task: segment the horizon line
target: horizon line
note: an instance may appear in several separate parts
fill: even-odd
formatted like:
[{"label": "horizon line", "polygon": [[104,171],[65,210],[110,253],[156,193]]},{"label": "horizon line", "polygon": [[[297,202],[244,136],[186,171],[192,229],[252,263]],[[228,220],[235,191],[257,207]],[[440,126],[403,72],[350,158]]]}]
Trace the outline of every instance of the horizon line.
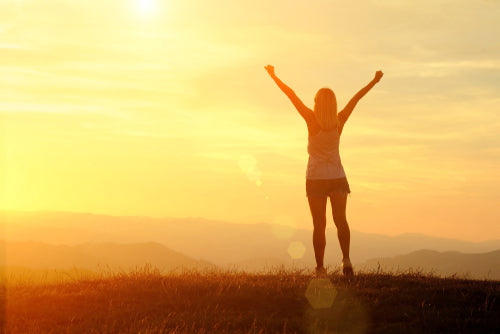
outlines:
[{"label": "horizon line", "polygon": [[[224,220],[201,217],[190,216],[184,217],[177,217],[167,216],[157,217],[142,215],[115,215],[107,213],[84,212],[78,211],[48,210],[29,210],[7,209],[0,209],[0,214],[8,212],[27,213],[45,213],[68,214],[103,216],[119,218],[144,218],[154,220],[179,219],[184,220],[195,219],[235,225],[266,225],[281,226],[297,230],[309,231],[309,229],[293,227],[292,226],[267,222],[241,223]],[[363,232],[355,229],[351,229],[352,232],[368,235],[374,235],[393,238],[405,236],[420,236],[437,239],[446,240],[460,241],[472,243],[499,242],[500,238],[492,239],[479,240],[481,241],[460,239],[448,237],[436,236],[415,232],[408,232],[392,235],[367,232]]]}]

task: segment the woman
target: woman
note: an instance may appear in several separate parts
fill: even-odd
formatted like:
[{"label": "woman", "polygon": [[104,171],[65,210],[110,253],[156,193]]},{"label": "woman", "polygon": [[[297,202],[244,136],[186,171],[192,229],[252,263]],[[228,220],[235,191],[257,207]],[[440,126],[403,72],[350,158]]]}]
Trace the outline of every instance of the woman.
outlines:
[{"label": "woman", "polygon": [[350,190],[339,154],[339,141],[344,125],[358,102],[375,84],[379,82],[383,75],[382,71],[377,71],[373,80],[356,94],[349,102],[342,111],[337,114],[337,102],[334,92],[328,88],[322,88],[316,93],[313,111],[305,106],[292,89],[282,82],[275,74],[274,66],[268,65],[264,67],[271,77],[282,91],[286,94],[306,122],[308,130],[308,149],[309,157],[306,174],[306,192],[314,225],[313,242],[317,266],[315,272],[317,276],[326,276],[323,260],[326,241],[325,231],[326,227],[326,212],[327,198],[330,197],[333,219],[337,229],[337,233],[343,257],[342,262],[343,275],[350,277],[354,275],[349,255],[350,239],[350,230],[346,218],[346,201]]}]

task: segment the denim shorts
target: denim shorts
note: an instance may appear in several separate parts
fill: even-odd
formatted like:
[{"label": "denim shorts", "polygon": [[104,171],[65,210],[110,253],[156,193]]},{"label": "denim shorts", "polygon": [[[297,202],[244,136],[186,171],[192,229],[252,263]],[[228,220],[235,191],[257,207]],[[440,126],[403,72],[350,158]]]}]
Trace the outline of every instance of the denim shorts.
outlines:
[{"label": "denim shorts", "polygon": [[332,179],[306,179],[306,197],[327,197],[334,193],[340,193],[349,194],[351,191],[346,177],[342,178]]}]

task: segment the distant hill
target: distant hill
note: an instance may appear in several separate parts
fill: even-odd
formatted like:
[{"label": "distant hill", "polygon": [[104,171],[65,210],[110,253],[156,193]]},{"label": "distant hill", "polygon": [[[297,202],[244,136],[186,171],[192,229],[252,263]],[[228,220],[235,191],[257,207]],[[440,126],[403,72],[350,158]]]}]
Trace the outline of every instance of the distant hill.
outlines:
[{"label": "distant hill", "polygon": [[[270,224],[240,224],[196,218],[156,218],[129,216],[114,216],[85,213],[57,212],[33,212],[5,211],[0,213],[0,217],[4,217],[4,239],[10,241],[25,241],[29,240],[57,244],[76,245],[84,243],[125,243],[156,242],[191,258],[202,259],[221,266],[240,265],[247,268],[254,268],[291,263],[291,257],[288,250],[292,242],[301,243],[305,249],[302,258],[294,260],[293,264],[314,266],[314,256],[311,237],[312,229],[293,229],[288,227]],[[433,237],[417,234],[407,234],[390,236],[364,233],[351,230],[351,258],[354,264],[361,263],[375,257],[391,257],[424,249],[430,249],[441,252],[456,251],[467,253],[484,253],[500,249],[500,240],[473,242]],[[327,230],[327,246],[324,260],[327,265],[339,265],[341,257],[334,226],[330,225]]]},{"label": "distant hill", "polygon": [[[160,244],[151,242],[130,244],[102,243],[89,243],[71,246],[65,245],[54,245],[41,242],[28,241],[22,242],[10,242],[0,241],[0,268],[7,268],[9,273],[24,271],[14,268],[20,268],[40,270],[67,270],[72,269],[100,271],[130,270],[144,267],[147,263],[164,272],[179,269],[196,269],[201,270],[217,267],[207,261],[194,259],[172,250]],[[355,264],[356,271],[406,272],[410,270],[447,276],[456,275],[467,278],[500,280],[500,250],[485,253],[469,254],[451,251],[447,252],[439,252],[431,250],[419,250],[408,254],[391,257],[373,258],[362,263]],[[270,270],[295,268],[304,269],[308,264],[303,260],[283,259],[269,257],[265,258],[252,258],[224,265],[224,268],[232,270],[245,270],[251,272],[265,272]]]},{"label": "distant hill", "polygon": [[32,241],[22,242],[10,242],[0,241],[0,266],[13,267],[21,267],[39,269],[65,269],[78,268],[92,270],[106,269],[117,270],[130,270],[149,264],[163,271],[168,271],[176,269],[204,269],[214,266],[207,262],[194,259],[169,249],[161,244],[151,242],[147,243],[127,244],[101,243],[91,243],[73,246],[61,245],[53,245],[45,243]]},{"label": "distant hill", "polygon": [[456,274],[460,276],[477,279],[489,279],[500,280],[500,250],[486,253],[476,254],[468,254],[457,252],[439,252],[431,250],[420,250],[408,254],[387,258],[374,258],[358,265],[357,269],[372,270],[376,271],[378,270],[394,272],[403,272],[411,269],[415,271],[421,270],[426,273],[433,272],[436,274],[448,276]]}]

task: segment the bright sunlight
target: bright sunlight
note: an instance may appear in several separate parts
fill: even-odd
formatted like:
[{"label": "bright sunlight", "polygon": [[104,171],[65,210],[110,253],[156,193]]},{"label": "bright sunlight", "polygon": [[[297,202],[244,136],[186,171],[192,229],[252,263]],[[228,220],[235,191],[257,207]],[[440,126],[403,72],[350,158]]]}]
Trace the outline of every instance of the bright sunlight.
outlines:
[{"label": "bright sunlight", "polygon": [[156,1],[154,0],[136,0],[136,6],[139,12],[144,15],[150,15],[154,13],[157,6]]}]

